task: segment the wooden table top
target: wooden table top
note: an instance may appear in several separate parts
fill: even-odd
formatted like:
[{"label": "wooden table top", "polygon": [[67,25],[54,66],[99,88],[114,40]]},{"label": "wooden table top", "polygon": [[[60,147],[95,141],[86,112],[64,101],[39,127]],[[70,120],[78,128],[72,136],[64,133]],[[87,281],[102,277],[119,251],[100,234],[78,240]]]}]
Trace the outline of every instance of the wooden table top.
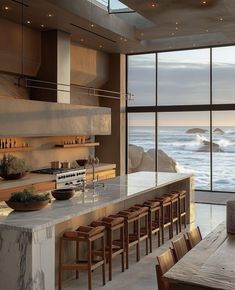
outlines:
[{"label": "wooden table top", "polygon": [[[172,286],[170,289],[225,289],[223,290],[235,289],[235,235],[227,234],[225,221],[223,222],[195,247],[190,251],[175,265],[164,275],[164,278],[170,282]],[[190,287],[186,287],[187,284]]]}]

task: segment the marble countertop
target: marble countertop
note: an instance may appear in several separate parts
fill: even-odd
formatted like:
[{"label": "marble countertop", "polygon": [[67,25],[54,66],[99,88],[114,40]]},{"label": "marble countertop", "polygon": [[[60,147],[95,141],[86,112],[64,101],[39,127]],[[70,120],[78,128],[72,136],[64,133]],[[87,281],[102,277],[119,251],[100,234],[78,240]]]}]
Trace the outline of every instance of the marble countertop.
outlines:
[{"label": "marble countertop", "polygon": [[[4,190],[17,187],[22,186],[39,183],[51,181],[54,181],[56,176],[48,174],[43,174],[29,173],[31,174],[27,174],[24,178],[16,180],[12,180],[8,181],[6,180],[1,180],[0,183],[0,190]],[[117,168],[115,164],[111,164],[101,163],[95,167],[96,172],[113,169]],[[91,166],[87,166],[87,173],[91,173],[92,172],[92,168]]]},{"label": "marble countertop", "polygon": [[0,211],[0,228],[4,227],[17,229],[20,230],[36,231],[65,221],[77,216],[85,214],[108,205],[123,201],[150,191],[173,183],[190,177],[192,175],[175,173],[151,172],[139,172],[130,174],[109,179],[104,181],[104,186],[99,186],[94,190],[88,190],[85,194],[78,192],[72,199],[65,201],[58,201],[54,200],[45,208],[36,212],[15,212],[11,210],[6,210]]}]

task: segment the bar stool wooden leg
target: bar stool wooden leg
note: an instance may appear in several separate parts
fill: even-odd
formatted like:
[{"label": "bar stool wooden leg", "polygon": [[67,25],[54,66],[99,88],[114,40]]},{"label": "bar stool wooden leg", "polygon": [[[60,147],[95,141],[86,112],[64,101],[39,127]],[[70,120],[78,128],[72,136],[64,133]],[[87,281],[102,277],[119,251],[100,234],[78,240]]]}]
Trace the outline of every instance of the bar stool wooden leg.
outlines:
[{"label": "bar stool wooden leg", "polygon": [[[106,283],[105,272],[105,246],[104,235],[101,240],[102,251],[103,253],[102,257],[104,261],[103,266],[102,264],[102,269],[103,285],[107,284]],[[111,264],[111,279],[112,277],[112,255],[110,258],[109,264]],[[111,242],[112,244],[112,240],[111,238]]]},{"label": "bar stool wooden leg", "polygon": [[109,279],[111,282],[112,278],[112,232],[110,229],[108,232],[108,240],[109,256]]},{"label": "bar stool wooden leg", "polygon": [[[149,234],[148,219],[148,215],[146,215],[145,218],[145,227],[147,230],[147,234],[149,238]],[[148,239],[144,240],[146,241],[146,254],[147,256],[149,251],[148,247],[148,243],[149,243]],[[152,238],[152,235],[151,236]]]},{"label": "bar stool wooden leg", "polygon": [[136,245],[136,251],[137,261],[141,260],[140,259],[140,223],[139,219],[135,222],[136,224],[137,235],[138,243]]},{"label": "bar stool wooden leg", "polygon": [[[80,251],[79,247],[79,243],[77,240],[76,245],[76,260],[78,263],[79,259],[79,251]],[[80,271],[76,270],[76,279],[80,278],[79,277],[79,272]]]},{"label": "bar stool wooden leg", "polygon": [[58,284],[58,290],[61,290],[62,288],[62,267],[64,252],[64,246],[63,244],[64,242],[61,238],[59,246],[59,270],[58,281],[59,279]]},{"label": "bar stool wooden leg", "polygon": [[148,221],[149,235],[150,250],[150,253],[152,253],[152,213],[150,210],[148,217]]},{"label": "bar stool wooden leg", "polygon": [[[121,243],[123,250],[125,247],[124,232],[124,228],[123,226],[120,230]],[[124,255],[124,250],[121,254],[121,260],[122,268],[122,272],[126,271],[125,270],[125,266]]]},{"label": "bar stool wooden leg", "polygon": [[126,269],[130,268],[129,267],[129,224],[127,221],[127,225],[125,227],[125,244],[126,260]]},{"label": "bar stool wooden leg", "polygon": [[164,232],[164,228],[165,218],[164,220],[165,215],[165,211],[163,205],[161,208],[161,217],[162,225],[161,223],[162,235],[162,244],[164,244],[164,237],[165,239]]},{"label": "bar stool wooden leg", "polygon": [[88,268],[88,289],[91,290],[92,290],[92,268],[91,270],[92,266],[92,259],[91,255],[92,249],[91,241],[89,239],[87,242],[87,247],[88,251],[87,252]]}]

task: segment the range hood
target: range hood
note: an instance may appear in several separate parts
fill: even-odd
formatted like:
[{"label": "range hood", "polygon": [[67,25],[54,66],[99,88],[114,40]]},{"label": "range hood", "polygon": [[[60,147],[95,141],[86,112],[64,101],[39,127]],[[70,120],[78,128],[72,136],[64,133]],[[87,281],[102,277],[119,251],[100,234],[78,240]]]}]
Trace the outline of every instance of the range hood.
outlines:
[{"label": "range hood", "polygon": [[0,137],[32,137],[55,136],[66,136],[89,135],[111,135],[111,109],[106,107],[98,107],[74,105],[57,103],[46,102],[14,99],[0,99]]}]

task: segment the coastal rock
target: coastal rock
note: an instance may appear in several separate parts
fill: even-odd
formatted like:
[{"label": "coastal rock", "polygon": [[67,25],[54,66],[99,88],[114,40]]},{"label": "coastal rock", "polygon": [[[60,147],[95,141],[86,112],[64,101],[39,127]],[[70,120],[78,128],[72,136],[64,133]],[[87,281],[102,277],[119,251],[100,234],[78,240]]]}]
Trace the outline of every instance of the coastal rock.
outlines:
[{"label": "coastal rock", "polygon": [[[156,155],[155,149],[149,149],[146,153],[142,147],[134,145],[129,145],[129,172],[146,171],[155,171],[155,153]],[[167,172],[177,172],[176,167],[176,162],[162,150],[158,150],[158,171]],[[138,156],[135,155],[138,154]],[[138,166],[135,165],[138,164]]]},{"label": "coastal rock", "polygon": [[[203,141],[203,146],[196,151],[198,152],[210,152],[210,142],[208,141]],[[212,145],[212,152],[223,152],[223,151],[218,144],[213,142]]]},{"label": "coastal rock", "polygon": [[222,129],[218,128],[217,128],[212,131],[215,133],[217,133],[223,135],[225,133]]},{"label": "coastal rock", "polygon": [[134,145],[129,145],[129,149],[128,152],[129,158],[131,162],[131,165],[133,169],[137,168],[141,164],[143,157],[144,149],[142,147]]},{"label": "coastal rock", "polygon": [[202,133],[201,134],[204,133],[208,132],[209,131],[204,129],[198,128],[191,128],[193,129],[189,129],[185,132],[189,134],[200,133],[198,134]]},{"label": "coastal rock", "polygon": [[176,167],[176,163],[174,159],[169,156],[162,150],[158,150],[158,163],[159,171],[166,172],[177,172]]}]

